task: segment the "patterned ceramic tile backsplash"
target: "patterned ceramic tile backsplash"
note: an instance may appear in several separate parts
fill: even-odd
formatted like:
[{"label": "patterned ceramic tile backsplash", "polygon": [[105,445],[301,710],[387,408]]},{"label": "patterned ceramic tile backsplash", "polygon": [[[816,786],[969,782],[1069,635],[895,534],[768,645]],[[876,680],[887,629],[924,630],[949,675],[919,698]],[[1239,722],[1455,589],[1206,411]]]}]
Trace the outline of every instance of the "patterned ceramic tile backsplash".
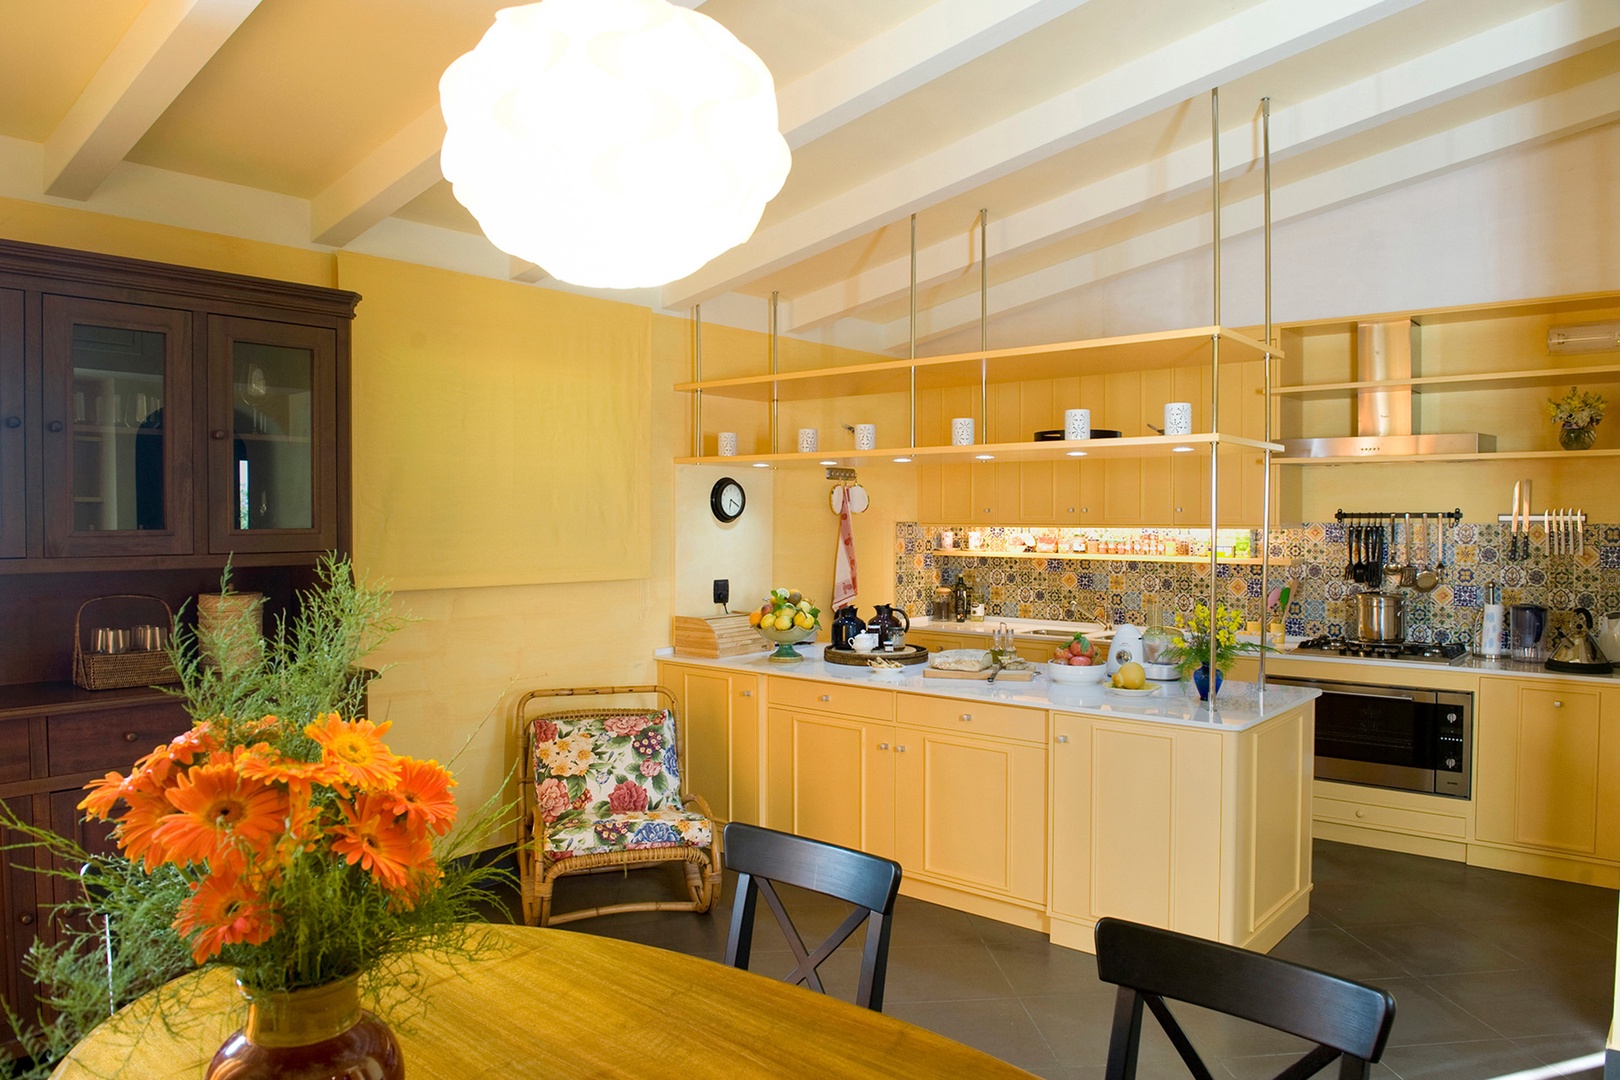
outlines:
[{"label": "patterned ceramic tile backsplash", "polygon": [[[1106,558],[1007,558],[979,552],[937,550],[938,534],[949,527],[961,538],[967,528],[898,523],[895,541],[895,603],[912,613],[928,613],[934,587],[968,570],[988,616],[1061,620],[1105,617],[1108,622],[1142,622],[1144,602],[1157,599],[1169,612],[1186,611],[1208,595],[1208,564],[1113,560]],[[1515,562],[1507,558],[1506,525],[1462,523],[1447,531],[1441,584],[1429,593],[1404,588],[1408,638],[1419,641],[1470,641],[1477,628],[1487,583],[1500,584],[1504,603],[1538,603],[1556,611],[1580,606],[1596,613],[1620,610],[1620,525],[1587,523],[1584,553],[1551,555],[1541,525],[1532,528],[1530,557]],[[1332,520],[1273,531],[1272,556],[1293,565],[1271,567],[1272,583],[1296,582],[1284,622],[1288,635],[1355,635],[1355,594],[1365,588],[1344,578],[1346,559],[1344,525]],[[1220,567],[1217,589],[1226,602],[1241,606],[1246,620],[1259,620],[1262,601],[1259,566]],[[985,542],[1003,544],[1016,529],[982,529]]]}]

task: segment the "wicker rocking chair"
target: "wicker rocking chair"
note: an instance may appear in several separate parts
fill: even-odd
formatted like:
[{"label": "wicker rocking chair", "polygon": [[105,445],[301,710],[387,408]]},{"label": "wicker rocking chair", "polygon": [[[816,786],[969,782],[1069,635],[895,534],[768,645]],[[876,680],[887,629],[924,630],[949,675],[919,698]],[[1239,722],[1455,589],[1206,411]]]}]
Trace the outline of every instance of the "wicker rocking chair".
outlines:
[{"label": "wicker rocking chair", "polygon": [[[529,925],[549,926],[604,914],[653,910],[709,911],[721,894],[721,835],[703,798],[683,794],[684,750],[674,712],[675,697],[662,686],[646,686],[537,689],[524,694],[516,704],[526,765],[518,849],[524,920]],[[557,878],[607,867],[633,867],[666,862],[683,862],[689,899],[623,903],[551,915],[553,888]],[[544,698],[659,694],[660,704],[652,708],[607,705],[529,715],[530,702]]]}]

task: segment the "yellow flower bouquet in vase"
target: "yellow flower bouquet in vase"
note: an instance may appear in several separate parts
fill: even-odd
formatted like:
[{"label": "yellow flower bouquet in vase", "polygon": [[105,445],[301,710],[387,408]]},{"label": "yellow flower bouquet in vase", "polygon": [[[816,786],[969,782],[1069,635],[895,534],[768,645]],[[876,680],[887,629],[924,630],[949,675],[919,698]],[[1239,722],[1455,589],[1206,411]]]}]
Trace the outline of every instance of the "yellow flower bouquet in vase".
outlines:
[{"label": "yellow flower bouquet in vase", "polygon": [[[1258,643],[1239,641],[1238,634],[1243,626],[1242,615],[1236,610],[1219,603],[1212,618],[1208,604],[1198,603],[1190,617],[1179,613],[1176,618],[1176,625],[1182,628],[1184,640],[1172,648],[1171,657],[1183,676],[1191,676],[1201,698],[1206,700],[1218,691],[1226,671],[1239,655],[1260,652],[1266,647]],[[1213,671],[1211,665],[1212,651],[1214,660]]]},{"label": "yellow flower bouquet in vase", "polygon": [[477,952],[480,935],[466,931],[498,872],[460,859],[493,823],[493,810],[453,837],[457,816],[451,773],[436,762],[394,754],[384,740],[391,726],[355,715],[361,689],[353,674],[358,657],[398,625],[384,593],[353,584],[347,564],[328,560],[320,588],[301,597],[299,617],[236,664],[204,665],[200,654],[232,655],[178,632],[172,654],[195,723],[190,730],[136,760],[129,774],[113,772],[90,784],[81,808],[89,818],[111,823],[117,856],[87,857],[56,837],[34,833],[62,862],[83,857],[88,924],[107,927],[106,934],[71,934],[53,946],[36,948],[29,973],[50,987],[53,1002],[93,1001],[96,1011],[84,1016],[70,1006],[26,1047],[37,1059],[57,1056],[114,1005],[136,998],[193,966],[232,967],[248,1005],[246,1025],[222,1045],[207,1075],[243,1080],[284,1075],[309,1059],[345,1062],[332,1075],[404,1076],[399,1050],[388,1027],[360,1005],[363,981],[394,982],[396,961],[419,951]]}]

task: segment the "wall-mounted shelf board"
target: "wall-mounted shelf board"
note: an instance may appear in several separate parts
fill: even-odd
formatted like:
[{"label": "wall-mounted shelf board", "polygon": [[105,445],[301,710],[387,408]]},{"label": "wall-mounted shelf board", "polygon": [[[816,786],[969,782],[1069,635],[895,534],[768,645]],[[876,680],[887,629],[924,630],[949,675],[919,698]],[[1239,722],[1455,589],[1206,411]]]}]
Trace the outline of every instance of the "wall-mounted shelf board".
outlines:
[{"label": "wall-mounted shelf board", "polygon": [[[1096,562],[1122,562],[1200,564],[1207,565],[1210,561],[1208,555],[1125,554],[1056,552],[1052,553],[1028,552],[1005,552],[965,549],[935,549],[930,553],[936,557],[955,557]],[[1259,566],[1263,560],[1256,558],[1239,558],[1217,557],[1218,565],[1241,566]],[[1269,565],[1273,567],[1291,567],[1294,560],[1273,558]]]},{"label": "wall-mounted shelf board", "polygon": [[1000,463],[1033,461],[1098,460],[1178,456],[1178,447],[1190,448],[1191,454],[1206,453],[1211,445],[1222,449],[1281,452],[1281,445],[1214,432],[1184,436],[1155,436],[1067,441],[880,448],[871,451],[827,450],[811,453],[746,454],[676,458],[677,464],[819,468],[826,464],[847,467],[859,465],[892,463],[903,457],[914,463],[942,464],[967,463],[984,460]]},{"label": "wall-mounted shelf board", "polygon": [[1220,338],[1222,363],[1260,361],[1268,354],[1265,346],[1253,337],[1219,326],[1214,325],[1161,332],[998,350],[761,375],[679,383],[674,390],[758,401],[790,401],[834,397],[909,392],[914,368],[918,391],[979,385],[981,376],[995,383],[1021,382],[1132,370],[1203,366],[1210,363],[1211,341]]},{"label": "wall-mounted shelf board", "polygon": [[1442,462],[1484,462],[1510,460],[1537,460],[1573,462],[1601,458],[1620,457],[1620,449],[1593,449],[1582,451],[1548,450],[1544,451],[1499,451],[1495,452],[1418,455],[1357,456],[1300,458],[1273,457],[1273,464],[1291,466]]},{"label": "wall-mounted shelf board", "polygon": [[1450,391],[1481,391],[1507,389],[1517,387],[1556,386],[1593,379],[1620,380],[1620,363],[1611,364],[1573,366],[1555,369],[1544,368],[1512,371],[1474,373],[1443,376],[1416,376],[1402,379],[1290,385],[1274,387],[1273,392],[1277,396],[1332,397],[1360,391],[1408,387],[1415,393]]}]

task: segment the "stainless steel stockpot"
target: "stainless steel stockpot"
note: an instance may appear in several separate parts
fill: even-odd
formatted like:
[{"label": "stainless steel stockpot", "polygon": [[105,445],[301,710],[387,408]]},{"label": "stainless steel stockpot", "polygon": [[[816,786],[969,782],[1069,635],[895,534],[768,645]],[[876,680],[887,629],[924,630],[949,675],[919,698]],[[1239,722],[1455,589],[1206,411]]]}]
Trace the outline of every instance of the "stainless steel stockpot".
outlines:
[{"label": "stainless steel stockpot", "polygon": [[1363,592],[1356,595],[1357,611],[1357,638],[1362,641],[1381,642],[1399,642],[1405,639],[1404,598],[1398,594],[1379,592]]}]

